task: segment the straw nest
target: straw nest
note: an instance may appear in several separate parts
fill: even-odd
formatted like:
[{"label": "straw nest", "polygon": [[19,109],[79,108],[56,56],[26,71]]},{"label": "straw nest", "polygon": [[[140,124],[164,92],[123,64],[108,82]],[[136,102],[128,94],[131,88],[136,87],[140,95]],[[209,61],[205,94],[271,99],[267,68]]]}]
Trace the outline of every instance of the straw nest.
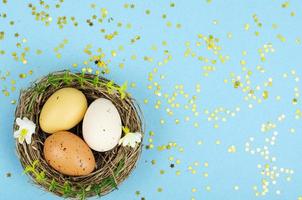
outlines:
[{"label": "straw nest", "polygon": [[[37,126],[35,135],[33,134],[31,144],[20,144],[16,139],[16,149],[21,163],[24,169],[24,173],[29,175],[34,183],[48,191],[62,197],[83,199],[97,195],[101,196],[106,194],[117,188],[119,184],[124,181],[135,167],[140,155],[142,147],[142,142],[134,148],[120,146],[116,146],[114,149],[107,152],[99,152],[93,151],[96,161],[96,167],[95,171],[88,175],[75,177],[63,175],[48,165],[44,158],[43,151],[44,140],[50,135],[41,130],[39,126],[39,115],[43,105],[52,94],[59,89],[66,87],[72,87],[81,90],[87,98],[89,103],[98,98],[102,97],[111,100],[118,110],[121,117],[123,126],[127,126],[132,132],[137,131],[143,133],[143,127],[140,110],[134,99],[126,92],[124,86],[119,86],[104,78],[96,75],[83,73],[74,73],[67,71],[60,71],[48,75],[37,81],[29,88],[21,91],[19,100],[15,115],[16,117],[26,117],[36,123]],[[81,123],[71,130],[71,131],[82,138]],[[14,124],[14,131],[18,127]]]}]

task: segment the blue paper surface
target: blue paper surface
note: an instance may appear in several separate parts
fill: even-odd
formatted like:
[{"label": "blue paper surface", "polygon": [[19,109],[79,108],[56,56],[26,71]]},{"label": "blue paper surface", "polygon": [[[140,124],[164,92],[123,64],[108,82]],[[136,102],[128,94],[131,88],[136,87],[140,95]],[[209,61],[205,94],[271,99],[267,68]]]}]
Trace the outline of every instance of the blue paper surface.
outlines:
[{"label": "blue paper surface", "polygon": [[[151,149],[144,149],[137,167],[129,178],[115,191],[101,198],[106,200],[129,199],[164,200],[168,199],[183,200],[216,200],[220,199],[235,200],[269,199],[274,200],[302,200],[301,132],[302,128],[301,80],[302,72],[301,67],[302,7],[299,1],[262,0],[246,1],[231,0],[153,1],[74,1],[66,0],[57,8],[58,1],[45,1],[44,6],[37,1],[24,1],[8,0],[7,4],[0,1],[0,31],[6,33],[0,43],[0,49],[6,52],[0,56],[1,88],[0,103],[0,199],[59,199],[59,198],[33,185],[23,171],[15,151],[15,143],[12,126],[15,118],[14,113],[20,89],[25,89],[35,80],[51,72],[64,69],[79,71],[87,67],[93,70],[103,70],[93,63],[93,55],[99,55],[98,48],[101,48],[110,71],[105,77],[121,84],[128,80],[129,92],[139,103],[143,111],[146,129],[144,145],[151,145]],[[35,20],[29,4],[36,6],[37,12],[44,11],[49,13],[50,26],[45,26],[45,22]],[[57,22],[59,16],[66,16],[68,23],[61,29]],[[101,24],[92,18],[95,14],[100,19],[104,13],[108,13]],[[79,26],[74,26],[71,17],[75,17]],[[112,36],[113,32],[117,32],[110,41],[104,35]],[[84,52],[85,48],[91,50],[91,56]],[[93,27],[87,23],[87,19],[93,20]],[[18,56],[17,62],[13,57],[14,51]],[[56,48],[65,41],[64,48]],[[166,149],[162,147],[170,144],[171,148]],[[45,9],[45,4],[50,5],[49,9]],[[27,54],[22,60],[22,52]],[[150,131],[154,132],[154,136],[149,135]]]}]

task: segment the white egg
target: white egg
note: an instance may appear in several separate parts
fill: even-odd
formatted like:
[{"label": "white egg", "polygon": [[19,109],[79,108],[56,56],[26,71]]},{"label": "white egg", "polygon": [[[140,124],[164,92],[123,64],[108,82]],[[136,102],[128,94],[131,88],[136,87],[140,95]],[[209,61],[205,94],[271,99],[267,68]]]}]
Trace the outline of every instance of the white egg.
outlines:
[{"label": "white egg", "polygon": [[100,152],[104,152],[113,149],[118,143],[121,137],[122,131],[122,124],[120,116],[117,109],[111,101],[107,99],[103,98],[99,98],[92,102],[88,108],[83,121],[83,137],[86,142],[90,148],[96,151]]}]

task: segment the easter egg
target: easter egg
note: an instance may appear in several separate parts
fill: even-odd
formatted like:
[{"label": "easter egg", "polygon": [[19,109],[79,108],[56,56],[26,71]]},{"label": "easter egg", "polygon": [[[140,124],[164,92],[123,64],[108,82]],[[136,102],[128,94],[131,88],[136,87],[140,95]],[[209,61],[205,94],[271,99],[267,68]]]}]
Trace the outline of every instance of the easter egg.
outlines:
[{"label": "easter egg", "polygon": [[103,152],[113,149],[118,143],[121,137],[122,131],[122,124],[120,116],[117,109],[111,101],[107,99],[103,98],[99,98],[92,102],[88,108],[83,121],[83,137],[86,142],[89,146],[91,148],[96,151]]},{"label": "easter egg", "polygon": [[81,91],[74,88],[62,88],[51,95],[43,106],[41,111],[39,120],[40,126],[43,131],[47,133],[53,133],[64,130],[68,130],[72,128],[78,124],[83,118],[87,109],[87,100],[85,96]]},{"label": "easter egg", "polygon": [[44,156],[47,163],[56,170],[61,173],[67,175],[73,176],[77,176],[88,175],[94,170],[96,165],[94,156],[91,150],[85,142],[81,138],[74,134],[70,132],[66,131],[61,131],[55,133],[51,135],[45,140],[44,147]]}]

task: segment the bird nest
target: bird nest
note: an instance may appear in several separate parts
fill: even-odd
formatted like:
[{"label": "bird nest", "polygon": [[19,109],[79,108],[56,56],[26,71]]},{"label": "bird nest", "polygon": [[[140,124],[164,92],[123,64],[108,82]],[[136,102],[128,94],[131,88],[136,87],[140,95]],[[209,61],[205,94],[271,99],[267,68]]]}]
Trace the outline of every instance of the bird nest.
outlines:
[{"label": "bird nest", "polygon": [[[97,75],[84,73],[73,73],[69,71],[60,71],[48,75],[37,81],[29,88],[21,91],[19,100],[15,114],[16,117],[26,117],[36,124],[36,132],[32,136],[31,144],[24,143],[20,144],[16,139],[16,150],[25,173],[30,176],[34,183],[48,191],[62,197],[83,199],[93,196],[102,196],[116,189],[130,174],[135,167],[141,153],[142,147],[142,143],[138,144],[135,148],[127,147],[120,145],[109,151],[105,152],[99,152],[93,151],[96,162],[96,167],[94,171],[88,175],[82,176],[69,176],[61,174],[50,166],[46,161],[43,154],[43,150],[44,142],[49,135],[43,132],[39,126],[39,116],[42,108],[47,99],[55,92],[60,89],[66,87],[72,87],[78,89],[84,93],[89,103],[101,97],[108,99],[115,105],[121,117],[122,125],[129,128],[132,131],[136,131],[143,134],[143,125],[141,117],[141,111],[135,101],[125,90],[125,85],[120,86],[104,78]],[[82,138],[82,122],[70,131]],[[15,123],[14,130],[18,127]]]}]

